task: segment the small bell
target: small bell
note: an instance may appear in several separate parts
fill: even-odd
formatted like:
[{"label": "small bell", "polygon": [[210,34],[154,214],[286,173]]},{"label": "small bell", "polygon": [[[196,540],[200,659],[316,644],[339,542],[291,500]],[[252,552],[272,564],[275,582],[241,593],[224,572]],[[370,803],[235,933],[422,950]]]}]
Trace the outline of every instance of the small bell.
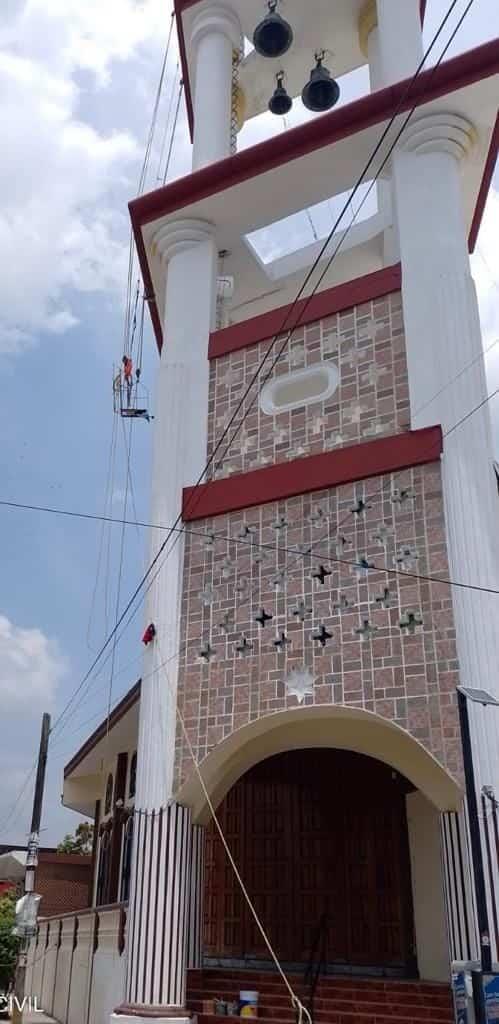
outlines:
[{"label": "small bell", "polygon": [[274,114],[278,116],[283,116],[288,113],[292,106],[292,99],[288,94],[283,84],[284,76],[284,72],[280,71],[276,76],[276,87],[273,94],[270,99],[268,105],[269,110]]},{"label": "small bell", "polygon": [[264,18],[257,26],[253,35],[253,43],[258,54],[269,58],[276,58],[288,51],[293,39],[293,33],[290,25],[276,12],[277,0],[268,0],[268,12]]},{"label": "small bell", "polygon": [[302,90],[302,101],[305,107],[310,110],[316,112],[323,112],[330,109],[337,103],[340,93],[340,89],[337,82],[332,78],[329,70],[321,64],[325,54],[316,54],[316,67],[311,70],[310,78]]}]

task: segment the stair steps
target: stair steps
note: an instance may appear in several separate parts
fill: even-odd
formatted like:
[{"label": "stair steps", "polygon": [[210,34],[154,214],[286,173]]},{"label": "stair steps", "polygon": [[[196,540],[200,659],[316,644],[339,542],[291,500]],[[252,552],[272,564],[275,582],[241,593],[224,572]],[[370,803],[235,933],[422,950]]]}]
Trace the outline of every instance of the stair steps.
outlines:
[{"label": "stair steps", "polygon": [[[314,1001],[314,1024],[453,1024],[454,1018],[450,988],[443,984],[383,979],[327,976],[319,978]],[[218,998],[229,1000],[237,999],[240,989],[256,989],[259,993],[258,1020],[261,1024],[294,1024],[295,1018],[285,986],[278,975],[268,972],[221,969],[209,969],[188,972],[187,1007],[198,1016],[198,1024],[231,1024],[236,1018],[203,1013],[203,1000]],[[308,1005],[308,989],[303,985],[303,975],[290,974],[289,978],[297,995]]]}]

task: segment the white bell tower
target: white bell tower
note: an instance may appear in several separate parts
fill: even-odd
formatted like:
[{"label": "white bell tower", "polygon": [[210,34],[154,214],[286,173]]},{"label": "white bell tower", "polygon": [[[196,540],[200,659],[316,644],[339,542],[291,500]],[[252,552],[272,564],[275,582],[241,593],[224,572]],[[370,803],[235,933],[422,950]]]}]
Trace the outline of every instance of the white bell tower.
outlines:
[{"label": "white bell tower", "polygon": [[[360,304],[372,295],[373,281],[401,278],[410,400],[410,431],[440,425],[443,432],[442,466],[448,555],[452,579],[484,589],[453,588],[454,618],[462,684],[499,694],[499,618],[497,614],[499,501],[496,488],[477,302],[469,261],[469,238],[476,229],[490,178],[497,88],[497,57],[489,46],[422,72],[406,98],[409,81],[423,61],[421,0],[308,0],[288,0],[281,13],[292,28],[292,41],[283,56],[266,58],[249,47],[238,68],[238,105],[248,119],[265,111],[281,69],[289,97],[299,96],[320,50],[335,79],[368,62],[371,92],[359,100],[325,111],[322,116],[240,153],[231,156],[231,120],[234,104],[234,60],[268,9],[259,0],[176,0],[177,27],[193,147],[193,173],[131,203],[131,215],[160,349],[155,420],[151,522],[174,524],[181,515],[185,489],[202,482],[207,459],[210,394],[210,355],[221,341],[216,323],[218,252],[227,252],[223,271],[233,280],[227,306],[231,344],[243,351],[248,333],[268,339],[274,332],[258,325],[280,324],[280,310],[290,307],[320,245],[268,267],[253,252],[247,236],[300,210],[350,190],[395,109],[401,113],[370,174],[371,178],[387,153],[404,112],[416,108],[378,183],[378,210],[373,220],[356,227],[331,266],[326,269],[319,291],[342,289]],[[177,685],[182,651],[192,642],[182,623],[187,613],[183,601],[184,537],[174,532],[163,551],[164,530],[151,537],[150,560],[157,559],[149,581],[146,621],[155,625],[156,638],[145,650],[141,694],[133,881],[127,928],[127,988],[125,1001],[115,1012],[116,1022],[188,1020],[185,1004],[186,968],[200,965],[190,941],[190,928],[199,911],[199,879],[193,873],[201,833],[191,822],[191,808],[176,802],[175,762]],[[494,782],[486,774],[493,760],[498,781],[499,729],[487,724],[488,755],[477,759],[478,785]]]}]

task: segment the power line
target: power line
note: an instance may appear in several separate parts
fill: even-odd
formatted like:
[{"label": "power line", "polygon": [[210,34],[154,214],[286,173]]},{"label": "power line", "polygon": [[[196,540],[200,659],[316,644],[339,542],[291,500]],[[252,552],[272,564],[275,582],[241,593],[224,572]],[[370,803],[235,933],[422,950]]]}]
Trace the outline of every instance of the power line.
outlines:
[{"label": "power line", "polygon": [[162,183],[165,185],[166,183],[173,151],[180,107],[184,86],[183,78],[179,83],[179,87],[175,112],[173,122],[169,146]]}]

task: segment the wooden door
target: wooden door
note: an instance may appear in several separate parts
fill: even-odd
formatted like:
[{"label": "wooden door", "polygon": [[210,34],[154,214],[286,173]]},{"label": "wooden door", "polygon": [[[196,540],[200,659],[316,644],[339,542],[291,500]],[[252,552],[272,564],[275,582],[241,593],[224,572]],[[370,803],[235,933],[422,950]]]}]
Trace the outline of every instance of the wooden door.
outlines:
[{"label": "wooden door", "polygon": [[[337,750],[306,751],[282,753],[261,763],[239,780],[218,810],[222,827],[256,908],[281,959],[291,963],[307,962],[321,915],[328,915],[328,961],[336,963],[410,968],[413,952],[413,931],[405,801],[408,784],[386,766],[364,756]],[[232,959],[269,958],[263,939],[241,894],[216,831],[210,826],[207,837],[205,920],[205,951],[208,956]]]}]

